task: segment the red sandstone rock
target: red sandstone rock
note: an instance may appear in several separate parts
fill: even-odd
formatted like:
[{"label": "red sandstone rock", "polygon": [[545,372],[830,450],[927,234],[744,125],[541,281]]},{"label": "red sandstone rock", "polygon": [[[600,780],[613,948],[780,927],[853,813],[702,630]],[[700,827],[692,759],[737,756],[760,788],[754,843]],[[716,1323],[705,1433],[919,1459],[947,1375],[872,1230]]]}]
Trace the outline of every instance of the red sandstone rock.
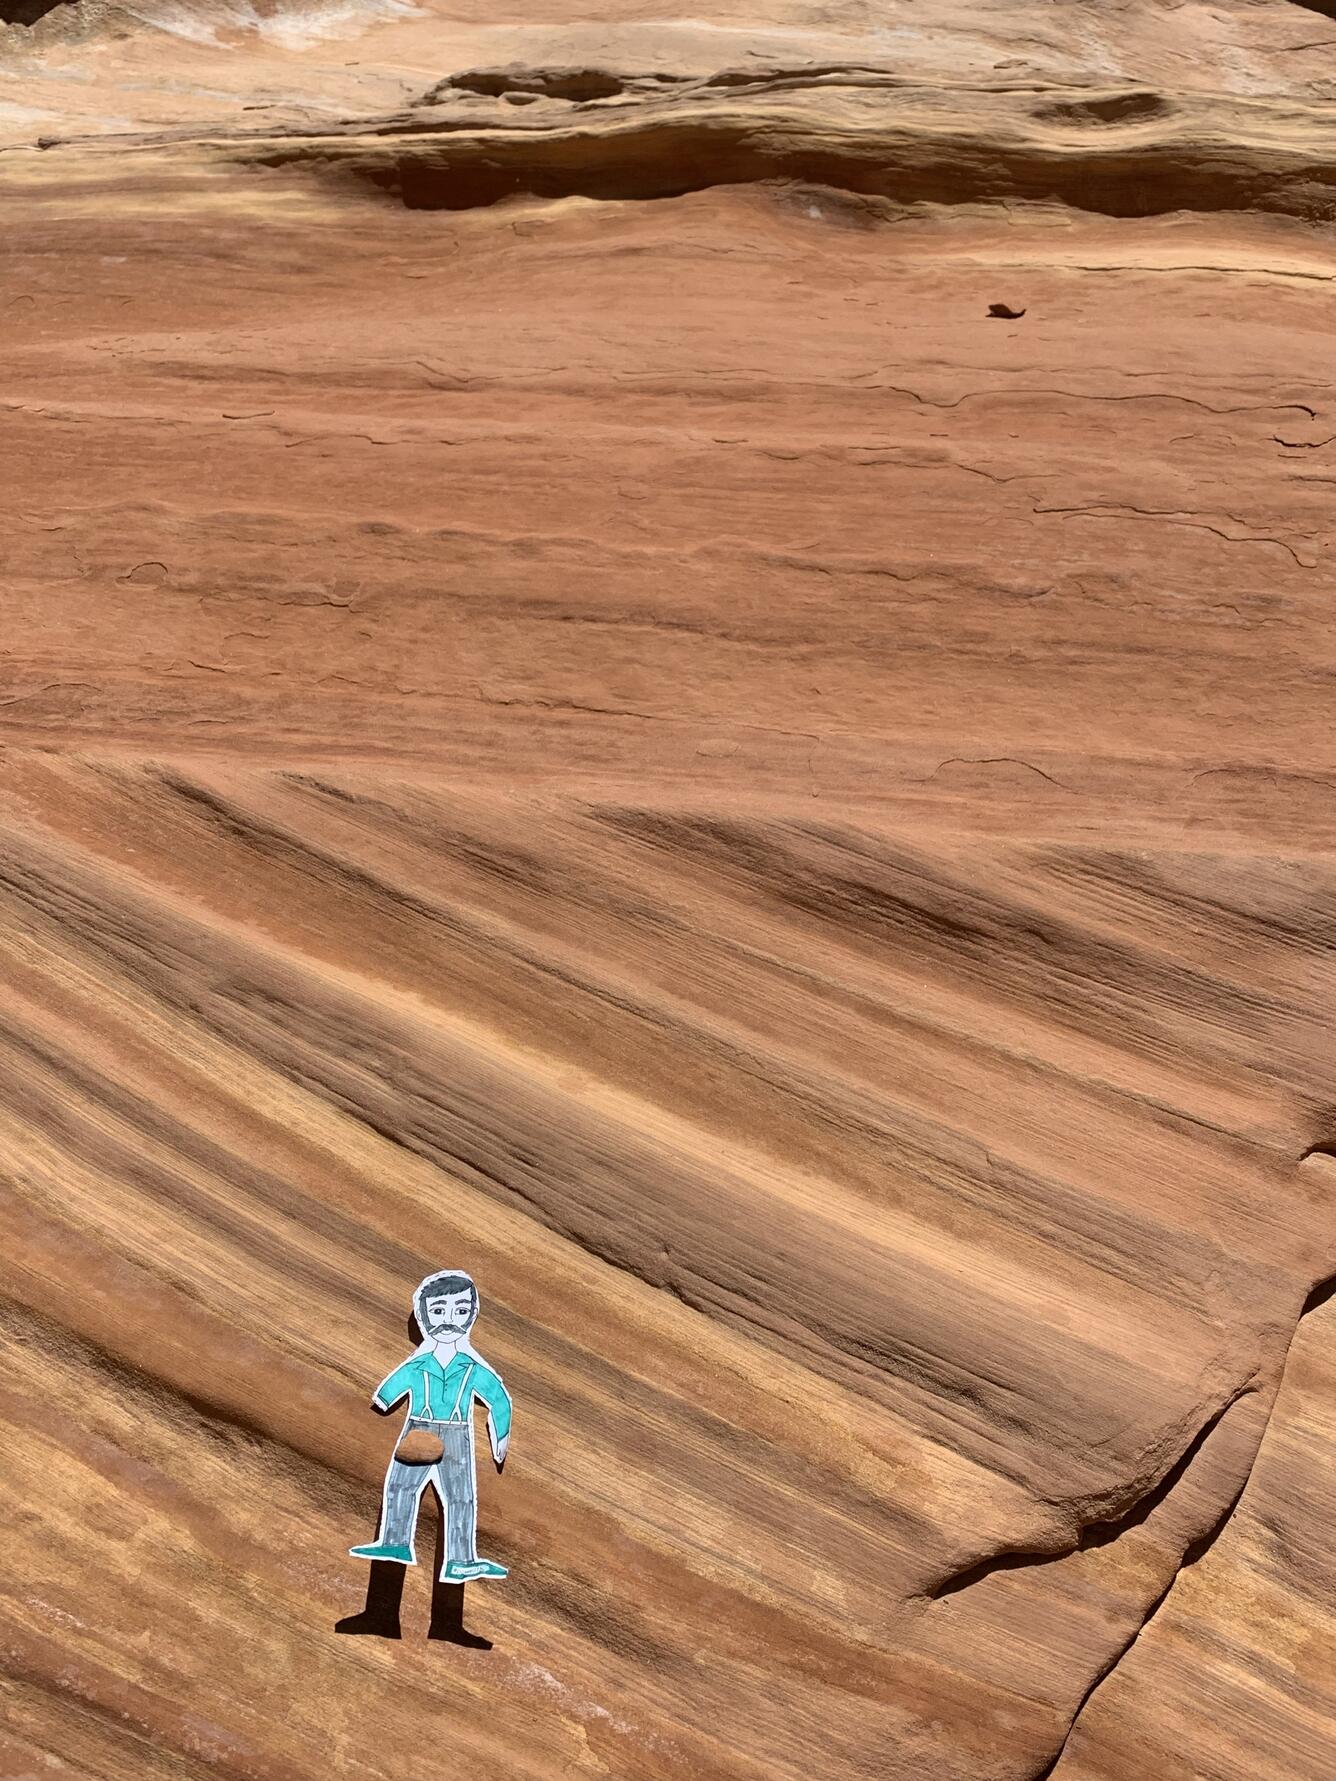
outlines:
[{"label": "red sandstone rock", "polygon": [[[1336,1761],[1328,1670],[1332,1327],[1318,1287],[1336,1272],[1330,1148],[1336,754],[1328,712],[1335,432],[1329,22],[1296,6],[898,9],[707,20],[448,18],[436,7],[94,6],[0,31],[4,623],[0,638],[0,1151],[7,1335],[3,1467],[16,1530],[0,1624],[10,1773],[399,1777],[435,1751],[476,1777],[651,1777],[1317,1781]],[[484,1500],[485,1536],[512,1575],[468,1611],[491,1651],[423,1642],[428,1588],[412,1573],[402,1644],[339,1638],[390,1438],[365,1405],[412,1285],[442,1262],[471,1267],[518,1411],[511,1463]]]}]

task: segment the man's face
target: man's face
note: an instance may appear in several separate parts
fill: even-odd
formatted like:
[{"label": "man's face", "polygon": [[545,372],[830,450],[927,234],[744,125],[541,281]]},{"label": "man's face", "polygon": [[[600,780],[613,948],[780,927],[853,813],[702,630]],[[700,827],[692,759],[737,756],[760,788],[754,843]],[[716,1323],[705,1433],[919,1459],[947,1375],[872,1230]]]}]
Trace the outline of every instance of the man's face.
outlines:
[{"label": "man's face", "polygon": [[464,1333],[470,1325],[473,1306],[473,1294],[467,1291],[430,1297],[426,1299],[424,1307],[428,1325],[427,1334],[431,1336],[456,1336]]}]

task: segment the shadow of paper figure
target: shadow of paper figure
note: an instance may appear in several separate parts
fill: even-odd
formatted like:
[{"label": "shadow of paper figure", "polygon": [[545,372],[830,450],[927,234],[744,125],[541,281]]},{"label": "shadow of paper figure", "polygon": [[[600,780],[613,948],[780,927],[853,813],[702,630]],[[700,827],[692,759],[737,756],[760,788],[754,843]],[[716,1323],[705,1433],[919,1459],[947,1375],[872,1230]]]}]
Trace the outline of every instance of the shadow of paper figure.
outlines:
[{"label": "shadow of paper figure", "polygon": [[435,1558],[430,1622],[426,1638],[451,1643],[472,1649],[492,1650],[493,1642],[485,1637],[469,1632],[463,1622],[466,1585],[443,1582],[440,1577],[445,1555],[445,1515],[438,1504],[436,1519]]},{"label": "shadow of paper figure", "polygon": [[0,0],[0,22],[26,27],[30,27],[62,5],[66,4],[68,0]]},{"label": "shadow of paper figure", "polygon": [[379,1561],[371,1564],[368,1578],[365,1606],[360,1613],[339,1620],[334,1627],[335,1633],[368,1635],[397,1640],[401,1638],[400,1611],[406,1568],[393,1562]]},{"label": "shadow of paper figure", "polygon": [[[406,1568],[398,1563],[377,1560],[370,1565],[364,1608],[359,1613],[339,1619],[334,1629],[338,1634],[372,1636],[395,1640],[402,1639],[400,1615]],[[438,1506],[435,1521],[435,1559],[428,1640],[452,1643],[470,1649],[491,1650],[494,1642],[464,1628],[465,1585],[440,1581],[445,1548],[445,1519]]]}]

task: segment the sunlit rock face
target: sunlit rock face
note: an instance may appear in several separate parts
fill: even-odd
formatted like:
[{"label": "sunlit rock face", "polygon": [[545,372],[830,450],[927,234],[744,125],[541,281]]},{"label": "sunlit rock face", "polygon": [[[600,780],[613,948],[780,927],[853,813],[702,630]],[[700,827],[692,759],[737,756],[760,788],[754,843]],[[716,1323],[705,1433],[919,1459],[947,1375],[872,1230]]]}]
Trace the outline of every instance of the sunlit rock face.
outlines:
[{"label": "sunlit rock face", "polygon": [[[0,1224],[7,1359],[0,1466],[13,1520],[0,1620],[7,1774],[393,1779],[443,1761],[478,1780],[1325,1781],[1336,1768],[1332,1674],[1336,815],[1333,673],[1335,22],[1297,4],[780,6],[679,18],[364,1],[82,0],[0,24],[0,420],[4,467],[0,720]],[[424,1274],[458,1265],[480,1285],[487,1351],[517,1406],[506,1472],[481,1480],[480,1535],[510,1577],[467,1590],[468,1643],[430,1614],[429,1536],[403,1593],[401,1641],[341,1636],[367,1585],[348,1547],[366,1538],[395,1433],[368,1410]]]}]

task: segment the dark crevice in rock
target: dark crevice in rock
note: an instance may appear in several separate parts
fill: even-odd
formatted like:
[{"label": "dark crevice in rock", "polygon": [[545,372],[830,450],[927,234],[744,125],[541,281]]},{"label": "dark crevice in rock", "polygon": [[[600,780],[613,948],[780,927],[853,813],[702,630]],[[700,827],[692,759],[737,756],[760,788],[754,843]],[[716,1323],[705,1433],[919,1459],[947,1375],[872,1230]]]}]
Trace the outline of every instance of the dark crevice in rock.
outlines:
[{"label": "dark crevice in rock", "polygon": [[1169,115],[1174,108],[1164,96],[1150,91],[1139,91],[1086,100],[1054,102],[1037,107],[1034,116],[1047,122],[1093,126],[1146,122]]},{"label": "dark crevice in rock", "polygon": [[1211,1529],[1188,1545],[1174,1574],[1153,1603],[1142,1621],[1090,1684],[1077,1706],[1060,1747],[1051,1759],[1031,1777],[1031,1781],[1048,1781],[1060,1763],[1083,1711],[1097,1690],[1122,1661],[1150,1625],[1183,1573],[1201,1560],[1216,1542],[1230,1520],[1247,1484],[1246,1477],[1238,1492],[1225,1508]]},{"label": "dark crevice in rock", "polygon": [[553,98],[579,103],[619,96],[626,90],[628,81],[606,70],[585,68],[535,68],[513,65],[508,67],[465,71],[448,76],[416,102],[419,106],[437,103],[459,92],[467,92],[489,97],[507,97],[513,95]]},{"label": "dark crevice in rock", "polygon": [[1336,0],[1291,0],[1291,3],[1329,19],[1336,20]]},{"label": "dark crevice in rock", "polygon": [[465,70],[444,77],[413,103],[415,109],[448,102],[462,92],[497,98],[544,97],[581,105],[619,97],[658,97],[670,92],[691,93],[725,90],[761,93],[834,85],[857,87],[895,88],[905,84],[894,74],[867,65],[838,63],[723,69],[706,76],[668,72],[616,73],[603,67],[537,67],[515,62],[502,67]]},{"label": "dark crevice in rock", "polygon": [[[1250,1466],[1238,1490],[1212,1526],[1188,1545],[1178,1566],[1133,1633],[1120,1647],[1087,1688],[1076,1708],[1060,1746],[1051,1759],[1029,1777],[1029,1781],[1047,1781],[1055,1775],[1082,1715],[1092,1698],[1123,1661],[1158,1615],[1183,1573],[1199,1563],[1213,1547],[1227,1527],[1246,1491],[1270,1426],[1269,1418]],[[1305,1317],[1336,1295],[1336,1273],[1314,1286],[1305,1301],[1295,1326],[1295,1335]],[[1319,1146],[1305,1154],[1336,1154],[1336,1147]]]},{"label": "dark crevice in rock", "polygon": [[1117,1517],[1087,1524],[1076,1544],[1056,1551],[1013,1551],[992,1555],[957,1573],[929,1592],[931,1600],[951,1596],[980,1582],[994,1573],[1055,1563],[1077,1553],[1103,1547],[1143,1524],[1184,1478],[1201,1449],[1227,1413],[1253,1387],[1247,1386],[1235,1393],[1222,1407],[1212,1414],[1159,1482]]},{"label": "dark crevice in rock", "polygon": [[1061,143],[1039,117],[1030,136],[1004,116],[995,133],[968,138],[953,130],[905,122],[889,93],[882,123],[829,129],[819,118],[765,91],[716,99],[697,90],[678,95],[633,95],[626,104],[573,111],[560,121],[492,123],[452,117],[401,117],[357,133],[287,134],[237,145],[234,153],[244,162],[353,178],[413,209],[466,210],[520,196],[620,201],[670,198],[717,187],[774,182],[822,187],[903,206],[1006,202],[1060,203],[1095,214],[1139,218],[1185,209],[1205,214],[1251,211],[1306,217],[1326,216],[1336,199],[1336,144],[1329,159],[1311,151],[1299,156],[1270,140],[1222,142],[1171,127],[1149,128],[1146,116],[1122,128],[1090,116]]}]

